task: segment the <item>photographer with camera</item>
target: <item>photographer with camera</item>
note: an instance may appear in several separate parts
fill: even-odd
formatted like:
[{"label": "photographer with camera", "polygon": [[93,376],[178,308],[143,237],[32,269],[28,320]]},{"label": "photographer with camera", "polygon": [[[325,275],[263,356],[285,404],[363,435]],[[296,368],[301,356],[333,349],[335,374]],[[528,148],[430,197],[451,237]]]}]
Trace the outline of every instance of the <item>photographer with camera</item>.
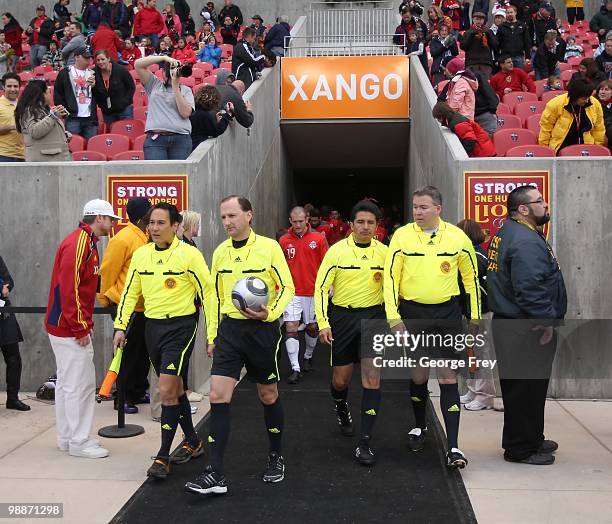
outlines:
[{"label": "photographer with camera", "polygon": [[220,109],[221,95],[215,86],[211,85],[203,85],[197,92],[195,97],[196,107],[190,118],[192,126],[191,138],[193,151],[202,142],[209,138],[214,138],[221,135],[226,129],[233,116],[233,105],[230,101],[225,106]]},{"label": "photographer with camera", "polygon": [[[191,76],[192,68],[190,64],[181,64],[178,60],[165,56],[149,56],[135,61],[134,65],[138,76],[148,96],[148,111],[145,128],[146,136],[143,150],[146,160],[185,160],[192,151],[190,116],[195,107],[193,94],[190,88],[180,84],[180,76],[187,77]],[[163,74],[163,81],[151,73],[147,68],[154,64],[159,64]]]}]

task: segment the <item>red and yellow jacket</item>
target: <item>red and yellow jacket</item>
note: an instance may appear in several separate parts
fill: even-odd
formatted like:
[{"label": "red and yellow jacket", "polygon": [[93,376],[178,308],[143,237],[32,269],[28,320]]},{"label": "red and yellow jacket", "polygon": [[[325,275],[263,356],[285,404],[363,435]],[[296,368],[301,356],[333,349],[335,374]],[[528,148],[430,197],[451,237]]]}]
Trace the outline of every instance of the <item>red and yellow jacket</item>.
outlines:
[{"label": "red and yellow jacket", "polygon": [[99,259],[97,247],[98,238],[87,224],[80,223],[79,227],[67,236],[61,243],[56,254],[52,275],[45,324],[48,333],[60,337],[69,337],[82,338],[90,333],[93,327],[93,312],[99,276]]}]

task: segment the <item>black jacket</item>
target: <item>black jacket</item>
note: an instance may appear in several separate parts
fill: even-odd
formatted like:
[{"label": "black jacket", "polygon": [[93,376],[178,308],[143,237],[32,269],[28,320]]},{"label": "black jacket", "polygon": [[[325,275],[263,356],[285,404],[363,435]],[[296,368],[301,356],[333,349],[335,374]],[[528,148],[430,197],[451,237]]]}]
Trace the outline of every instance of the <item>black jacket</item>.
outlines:
[{"label": "black jacket", "polygon": [[488,46],[484,46],[482,38],[477,38],[475,29],[468,29],[463,35],[460,40],[460,46],[465,52],[465,66],[468,67],[472,65],[488,65],[493,67],[493,54],[497,52],[497,39],[490,29],[486,29],[482,32],[486,37]]},{"label": "black jacket", "polygon": [[555,51],[551,52],[544,43],[538,45],[538,49],[535,54],[533,64],[534,70],[538,70],[542,76],[547,77],[554,74],[558,63],[562,58],[564,53],[561,46],[557,46]]},{"label": "black jacket", "polygon": [[120,0],[115,4],[105,3],[102,8],[101,15],[101,21],[107,23],[112,30],[119,30],[124,38],[129,35],[130,29],[128,8]]},{"label": "black jacket", "polygon": [[478,81],[478,88],[475,94],[475,116],[476,116],[486,113],[491,113],[495,114],[499,103],[499,98],[489,83],[480,71],[472,70],[472,72]]},{"label": "black jacket", "polygon": [[234,116],[237,122],[243,127],[248,128],[253,124],[254,116],[252,112],[247,109],[244,100],[238,91],[232,85],[217,85],[215,86],[221,95],[221,108],[225,109],[228,102],[231,102],[234,108]]},{"label": "black jacket", "polygon": [[71,16],[70,12],[67,7],[63,5],[58,1],[53,8],[53,13],[54,11],[53,17],[54,21],[60,21],[62,30],[63,30],[64,23],[71,20]]},{"label": "black jacket", "polygon": [[244,81],[247,90],[257,77],[255,74],[263,69],[265,57],[264,55],[255,56],[255,52],[251,46],[243,39],[235,46],[232,57],[232,70],[237,80]]},{"label": "black jacket", "polygon": [[[59,72],[54,85],[54,104],[64,106],[70,113],[71,117],[78,117],[78,107],[76,97],[74,93],[70,76],[70,67],[65,67]],[[90,120],[94,123],[98,123],[97,112],[97,108],[92,89],[92,94]]]},{"label": "black jacket", "polygon": [[543,43],[545,34],[549,31],[557,29],[555,20],[552,16],[546,20],[538,15],[537,15],[530,20],[529,27],[531,35],[531,41],[533,46],[538,46]]},{"label": "black jacket", "polygon": [[225,17],[229,16],[229,17],[239,25],[243,25],[243,16],[241,11],[239,7],[233,4],[230,6],[224,6],[222,10],[219,13],[219,26],[223,26]]},{"label": "black jacket", "polygon": [[531,37],[529,29],[525,22],[516,21],[512,23],[508,22],[504,22],[498,29],[497,35],[498,45],[498,55],[508,54],[513,57],[522,56],[529,57],[531,49]]},{"label": "black jacket", "polygon": [[229,123],[230,118],[227,114],[222,116],[219,122],[216,116],[217,110],[205,110],[196,104],[195,110],[190,117],[192,129],[191,133],[192,143],[192,152],[202,142],[209,138],[214,138],[220,136],[226,129]]},{"label": "black jacket", "polygon": [[[186,1],[187,0],[174,0],[174,6],[176,13],[184,26],[187,21],[190,14],[190,8]],[[183,33],[185,32],[183,28]]]},{"label": "black jacket", "polygon": [[282,23],[275,24],[268,32],[264,39],[264,44],[265,48],[269,50],[274,47],[285,47],[285,37],[290,36],[290,25],[284,22],[280,22]]},{"label": "black jacket", "polygon": [[[38,40],[38,45],[44,46],[48,48],[51,40],[54,34],[55,30],[53,22],[50,18],[46,18],[41,24],[40,29]],[[36,17],[30,21],[29,26],[35,29]],[[31,46],[33,43],[34,33],[29,35],[28,41]]]},{"label": "black jacket", "polygon": [[[14,314],[10,313],[3,313],[0,307],[0,345],[7,345],[17,343],[23,341],[23,337],[21,331]],[[0,257],[0,292],[6,283],[9,285],[9,293],[14,289],[14,282],[2,257]],[[5,302],[6,307],[10,305],[10,300],[8,298],[2,298]]]},{"label": "black jacket", "polygon": [[547,319],[551,321],[564,318],[567,310],[567,295],[562,273],[552,250],[543,236],[533,228],[509,218],[489,244],[487,280],[488,300],[489,307],[497,317],[516,319]]},{"label": "black jacket", "polygon": [[[122,112],[133,103],[133,98],[135,91],[135,84],[133,78],[125,68],[115,62],[112,62],[112,69],[109,81],[109,90],[106,89],[99,68],[95,67],[95,84],[92,90],[92,94],[96,103],[104,114],[118,114]],[[110,98],[110,109],[108,106],[108,98]]]},{"label": "black jacket", "polygon": [[441,72],[440,67],[445,65],[454,57],[459,53],[456,39],[450,35],[442,42],[439,37],[434,37],[430,43],[430,52],[432,57],[431,74],[437,74]]}]

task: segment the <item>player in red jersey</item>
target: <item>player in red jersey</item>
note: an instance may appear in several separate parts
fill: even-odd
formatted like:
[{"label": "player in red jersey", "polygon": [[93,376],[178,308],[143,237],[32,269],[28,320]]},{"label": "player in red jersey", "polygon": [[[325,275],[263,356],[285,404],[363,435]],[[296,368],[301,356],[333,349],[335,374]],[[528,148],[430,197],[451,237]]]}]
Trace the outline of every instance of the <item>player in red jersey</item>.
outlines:
[{"label": "player in red jersey", "polygon": [[298,330],[301,320],[306,325],[305,334],[306,347],[304,357],[304,371],[311,371],[311,361],[318,335],[318,327],[316,323],[314,303],[314,288],[317,272],[326,252],[328,247],[325,235],[315,231],[310,227],[305,210],[301,207],[296,207],[291,210],[289,219],[291,226],[287,234],[283,235],[279,240],[291,272],[295,287],[295,295],[285,311],[283,317],[286,328],[286,346],[293,373],[287,379],[288,384],[295,384],[301,379],[301,370],[299,362],[299,345]]},{"label": "player in red jersey", "polygon": [[349,224],[342,219],[340,212],[336,209],[332,208],[330,211],[329,220],[329,225],[331,229],[331,235],[332,239],[328,242],[331,245],[342,239],[344,239],[351,231]]},{"label": "player in red jersey", "polygon": [[312,230],[323,233],[327,241],[328,245],[331,245],[331,230],[330,226],[327,222],[322,220],[322,216],[320,210],[317,208],[311,208],[308,213],[308,220]]}]

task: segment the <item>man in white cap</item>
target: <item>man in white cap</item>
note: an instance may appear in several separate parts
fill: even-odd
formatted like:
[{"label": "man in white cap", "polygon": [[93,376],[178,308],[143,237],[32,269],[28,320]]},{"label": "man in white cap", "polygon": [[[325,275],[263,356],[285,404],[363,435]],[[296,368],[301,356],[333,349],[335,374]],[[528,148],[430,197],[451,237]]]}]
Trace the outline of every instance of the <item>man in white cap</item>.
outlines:
[{"label": "man in white cap", "polygon": [[98,441],[89,439],[94,415],[95,371],[93,360],[94,352],[92,344],[93,312],[99,276],[99,257],[96,245],[100,236],[108,236],[114,220],[119,219],[109,202],[97,199],[86,203],[83,210],[83,217],[78,227],[62,241],[56,253],[52,275],[45,324],[56,360],[57,378],[55,393],[56,426],[59,449],[77,457],[92,458],[102,458],[108,456],[108,451],[100,446]]}]

